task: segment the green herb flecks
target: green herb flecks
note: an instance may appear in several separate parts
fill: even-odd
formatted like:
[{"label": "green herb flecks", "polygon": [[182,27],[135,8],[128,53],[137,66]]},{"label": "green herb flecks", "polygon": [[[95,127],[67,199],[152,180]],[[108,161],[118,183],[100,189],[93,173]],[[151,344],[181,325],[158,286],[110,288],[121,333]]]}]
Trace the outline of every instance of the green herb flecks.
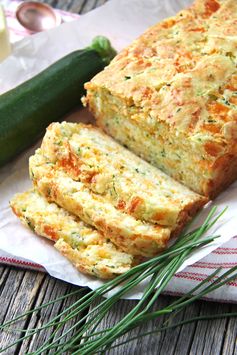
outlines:
[{"label": "green herb flecks", "polygon": [[164,149],[162,149],[161,154],[162,157],[166,157],[166,153]]},{"label": "green herb flecks", "polygon": [[25,218],[27,222],[28,227],[34,232],[35,230],[34,225],[31,220],[27,217],[25,217]]}]

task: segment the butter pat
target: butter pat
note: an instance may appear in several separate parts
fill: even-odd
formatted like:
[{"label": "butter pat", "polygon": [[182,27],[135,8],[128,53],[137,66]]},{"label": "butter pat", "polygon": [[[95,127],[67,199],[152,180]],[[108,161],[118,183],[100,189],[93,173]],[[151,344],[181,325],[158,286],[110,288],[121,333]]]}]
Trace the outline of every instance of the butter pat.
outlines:
[{"label": "butter pat", "polygon": [[9,40],[9,36],[7,28],[6,21],[3,8],[0,4],[0,62],[6,58],[11,52],[11,48]]}]

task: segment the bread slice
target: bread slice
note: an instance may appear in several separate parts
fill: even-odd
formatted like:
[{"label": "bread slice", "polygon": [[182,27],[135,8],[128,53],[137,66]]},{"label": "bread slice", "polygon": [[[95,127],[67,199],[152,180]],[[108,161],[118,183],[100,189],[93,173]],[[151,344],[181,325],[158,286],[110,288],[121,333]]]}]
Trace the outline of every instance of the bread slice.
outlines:
[{"label": "bread slice", "polygon": [[77,217],[69,213],[65,210],[59,207],[54,203],[50,203],[34,189],[28,191],[14,196],[10,203],[12,209],[16,216],[20,218],[21,222],[39,235],[47,238],[53,241],[56,248],[81,272],[105,279],[114,277],[127,271],[131,268],[133,261],[133,257],[121,251],[114,245],[101,233],[83,222]]},{"label": "bread slice", "polygon": [[65,123],[53,123],[48,128],[42,144],[41,151],[43,155],[48,157],[58,167],[64,170],[73,180],[80,181],[92,191],[102,197],[116,208],[140,220],[169,227],[173,230],[184,223],[189,216],[194,214],[206,201],[206,199],[194,193],[180,184],[176,182],[168,176],[144,161],[120,145],[95,127],[81,124]]},{"label": "bread slice", "polygon": [[190,8],[150,28],[127,48],[117,55],[110,65],[85,85],[87,95],[84,101],[97,119],[97,124],[106,132],[133,151],[197,193],[212,198],[237,178],[237,27],[237,0],[198,0]]},{"label": "bread slice", "polygon": [[171,229],[166,227],[145,223],[117,209],[108,201],[104,197],[94,193],[81,182],[75,181],[53,163],[46,159],[39,148],[33,157],[30,158],[30,169],[33,182],[39,191],[48,201],[56,203],[68,211],[76,215],[86,223],[91,225],[100,231],[116,245],[124,251],[133,255],[138,255],[151,256],[165,248],[170,237]]}]

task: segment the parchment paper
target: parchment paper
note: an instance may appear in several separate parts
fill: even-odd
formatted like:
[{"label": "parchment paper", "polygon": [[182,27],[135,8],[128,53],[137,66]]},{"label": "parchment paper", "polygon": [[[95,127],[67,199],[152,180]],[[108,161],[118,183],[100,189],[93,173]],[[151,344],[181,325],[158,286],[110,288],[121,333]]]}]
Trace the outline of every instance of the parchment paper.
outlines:
[{"label": "parchment paper", "polygon": [[[87,45],[95,35],[105,35],[110,39],[118,51],[128,44],[148,27],[165,17],[175,14],[178,10],[190,4],[189,0],[171,0],[167,1],[149,0],[111,0],[103,6],[85,15],[81,16],[79,20],[64,24],[52,30],[32,36],[14,44],[13,55],[4,61],[0,66],[0,93],[6,91],[24,81],[37,73],[59,58],[74,50]],[[0,249],[10,254],[35,262],[44,266],[48,273],[57,278],[81,286],[87,286],[94,290],[104,282],[79,273],[70,263],[55,250],[50,241],[37,237],[30,231],[21,225],[9,208],[8,202],[15,193],[26,190],[31,184],[28,175],[28,159],[40,142],[36,145],[0,170]],[[228,210],[218,224],[208,233],[221,234],[220,238],[210,245],[196,252],[182,265],[181,270],[202,258],[235,235],[237,207],[237,182],[215,200],[214,204],[218,206],[218,212],[228,205]],[[85,109],[81,109],[66,119],[74,121],[90,121],[91,117]],[[144,285],[140,285],[125,297],[136,299],[141,297]],[[213,204],[209,204],[202,212],[196,221],[196,225],[201,224]]]}]

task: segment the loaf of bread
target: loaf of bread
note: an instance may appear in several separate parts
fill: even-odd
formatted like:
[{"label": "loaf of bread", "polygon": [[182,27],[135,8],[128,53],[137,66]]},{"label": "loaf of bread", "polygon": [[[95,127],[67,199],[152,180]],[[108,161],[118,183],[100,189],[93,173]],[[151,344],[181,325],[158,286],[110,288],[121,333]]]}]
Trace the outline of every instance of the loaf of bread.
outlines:
[{"label": "loaf of bread", "polygon": [[197,0],[191,7],[152,27],[114,58],[110,65],[86,84],[87,95],[84,101],[96,118],[98,125],[106,132],[124,145],[186,186],[202,195],[212,198],[237,178],[237,16],[237,0]]}]

